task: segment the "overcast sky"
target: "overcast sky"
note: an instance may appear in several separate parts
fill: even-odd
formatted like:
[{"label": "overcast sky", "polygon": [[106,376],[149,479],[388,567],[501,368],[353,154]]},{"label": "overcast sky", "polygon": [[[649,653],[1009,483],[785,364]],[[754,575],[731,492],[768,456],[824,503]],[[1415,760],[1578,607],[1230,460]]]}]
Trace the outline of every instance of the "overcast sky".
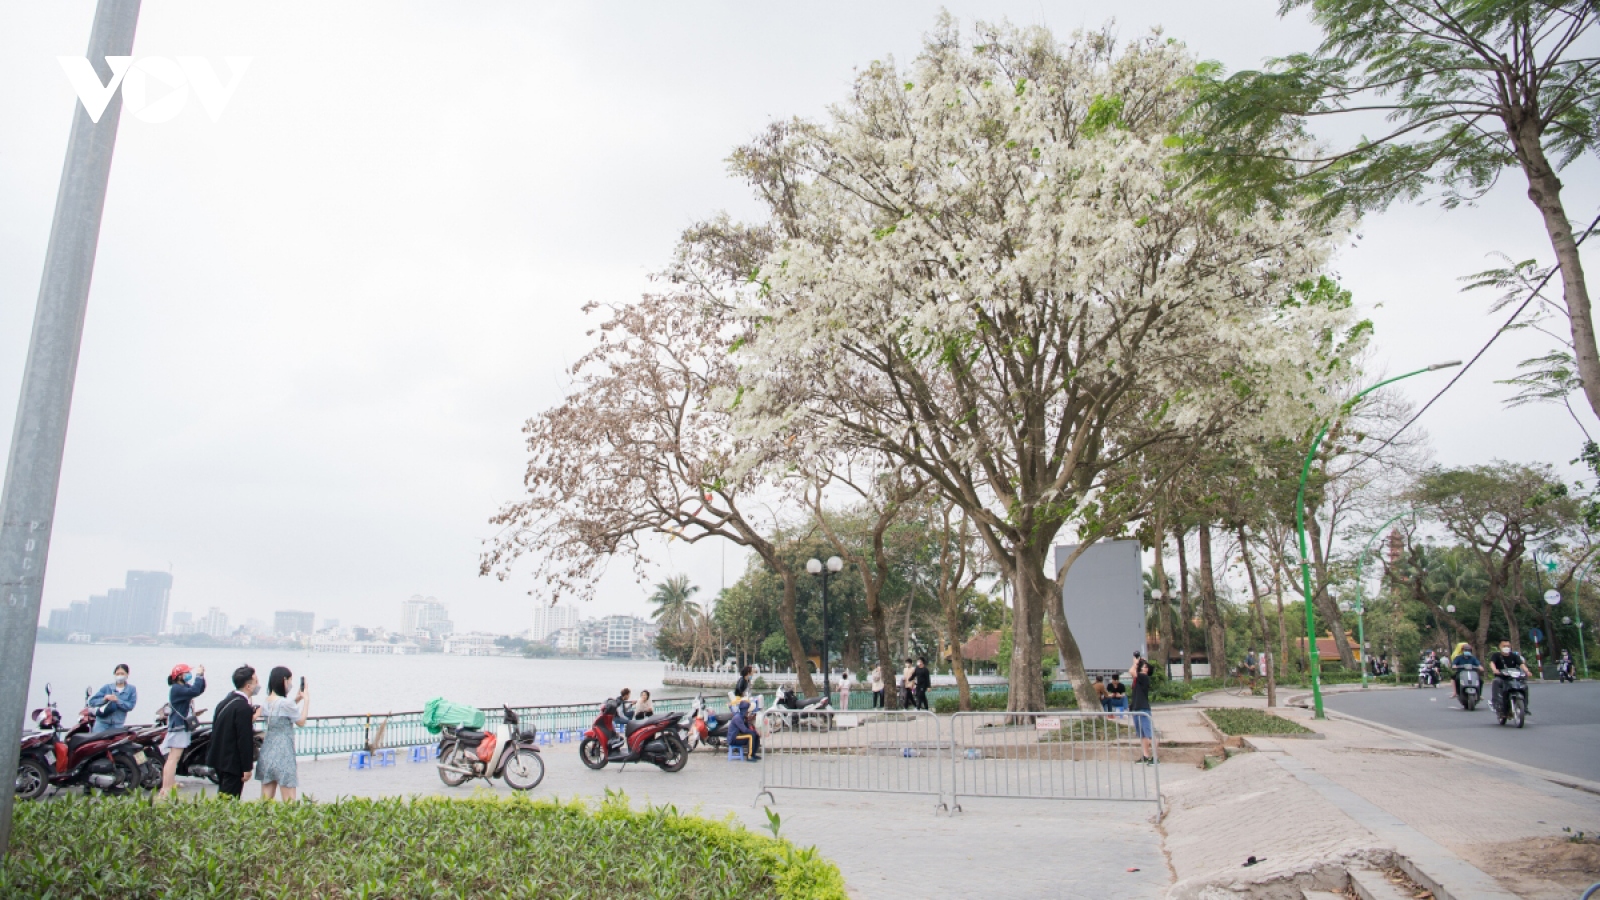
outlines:
[{"label": "overcast sky", "polygon": [[[776,117],[817,116],[845,95],[854,69],[881,58],[912,59],[937,10],[926,3],[608,4],[237,3],[145,1],[134,56],[207,56],[225,75],[224,55],[254,59],[218,123],[192,103],[171,123],[122,117],[85,333],[45,592],[46,611],[120,584],[126,569],[172,569],[174,611],[219,606],[237,621],[295,607],[357,623],[398,627],[400,600],[419,592],[448,602],[458,627],[521,631],[539,587],[526,576],[504,583],[476,575],[490,515],[521,488],[523,421],[563,395],[563,370],[585,345],[583,303],[636,297],[684,227],[721,209],[746,218],[758,212],[741,185],[724,175],[725,155]],[[1375,366],[1393,374],[1443,359],[1469,357],[1495,329],[1484,297],[1459,294],[1457,278],[1495,264],[1490,253],[1552,257],[1520,175],[1513,173],[1478,209],[1400,208],[1366,221],[1337,271],[1377,323]],[[95,4],[86,0],[57,0],[0,7],[0,419],[9,437],[75,96],[55,57],[84,54]],[[1314,45],[1316,33],[1302,18],[1276,19],[1276,1],[1034,3],[948,3],[956,16],[1048,25],[1060,35],[1111,20],[1129,38],[1156,26],[1234,70]],[[1423,419],[1439,462],[1572,459],[1582,437],[1563,410],[1501,408],[1515,362],[1546,348],[1534,335],[1506,338]],[[663,571],[686,571],[709,593],[744,567],[736,548],[662,546]],[[643,587],[613,575],[585,613],[644,612]],[[1591,161],[1566,173],[1568,210],[1586,223],[1600,197]],[[1432,375],[1407,381],[1403,392],[1420,402],[1445,379]]]}]

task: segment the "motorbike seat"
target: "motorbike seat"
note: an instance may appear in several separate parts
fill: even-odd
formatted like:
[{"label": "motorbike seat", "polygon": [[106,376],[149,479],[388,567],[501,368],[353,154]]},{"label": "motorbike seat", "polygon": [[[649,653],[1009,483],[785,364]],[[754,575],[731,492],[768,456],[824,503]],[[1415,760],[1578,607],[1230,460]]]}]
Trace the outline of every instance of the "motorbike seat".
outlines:
[{"label": "motorbike seat", "polygon": [[667,721],[676,714],[670,713],[658,713],[642,719],[629,720],[626,724],[625,729],[625,733],[631,733],[639,728],[660,723]]},{"label": "motorbike seat", "polygon": [[468,729],[464,728],[456,731],[457,742],[464,746],[476,746],[482,743],[486,736],[485,732],[474,729]]},{"label": "motorbike seat", "polygon": [[75,749],[88,742],[121,736],[126,736],[128,729],[117,729],[110,731],[95,733],[82,733],[70,736],[67,742],[69,749]]}]

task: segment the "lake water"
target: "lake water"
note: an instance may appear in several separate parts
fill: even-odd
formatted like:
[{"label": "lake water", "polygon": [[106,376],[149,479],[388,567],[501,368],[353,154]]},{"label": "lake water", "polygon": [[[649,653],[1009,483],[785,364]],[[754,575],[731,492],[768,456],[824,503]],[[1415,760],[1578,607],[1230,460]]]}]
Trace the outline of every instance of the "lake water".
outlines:
[{"label": "lake water", "polygon": [[207,667],[208,690],[199,703],[209,708],[231,688],[231,671],[245,663],[256,668],[263,684],[271,667],[281,665],[306,678],[313,716],[419,711],[427,700],[439,696],[479,707],[600,703],[625,686],[663,696],[692,695],[691,689],[662,690],[663,663],[658,661],[530,659],[511,657],[468,657],[433,654],[399,656],[224,648],[146,647],[47,643],[35,646],[28,710],[43,706],[45,684],[49,682],[64,716],[71,720],[81,707],[84,687],[96,688],[111,680],[112,669],[120,662],[130,665],[130,680],[139,690],[139,703],[129,721],[148,722],[167,697],[166,674],[179,662]]}]

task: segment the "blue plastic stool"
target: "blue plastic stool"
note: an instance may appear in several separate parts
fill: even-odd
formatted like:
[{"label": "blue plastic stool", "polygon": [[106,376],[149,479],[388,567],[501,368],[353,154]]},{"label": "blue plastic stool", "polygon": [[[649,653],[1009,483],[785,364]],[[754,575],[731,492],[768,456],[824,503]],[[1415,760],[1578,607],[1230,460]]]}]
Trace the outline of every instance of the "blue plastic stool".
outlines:
[{"label": "blue plastic stool", "polygon": [[417,745],[410,748],[409,760],[414,763],[424,762],[429,759],[429,745]]},{"label": "blue plastic stool", "polygon": [[396,754],[395,749],[379,749],[373,762],[377,766],[391,766],[395,765],[396,759]]},{"label": "blue plastic stool", "polygon": [[730,761],[745,761],[745,752],[743,747],[733,743],[729,743],[727,758]]},{"label": "blue plastic stool", "polygon": [[550,745],[552,742],[550,732],[538,732],[538,740],[541,745]]},{"label": "blue plastic stool", "polygon": [[569,731],[564,730],[559,732],[559,743],[568,743],[571,739]]},{"label": "blue plastic stool", "polygon": [[371,756],[368,752],[364,751],[356,751],[351,754],[347,767],[353,769],[366,769],[372,767],[372,761]]}]

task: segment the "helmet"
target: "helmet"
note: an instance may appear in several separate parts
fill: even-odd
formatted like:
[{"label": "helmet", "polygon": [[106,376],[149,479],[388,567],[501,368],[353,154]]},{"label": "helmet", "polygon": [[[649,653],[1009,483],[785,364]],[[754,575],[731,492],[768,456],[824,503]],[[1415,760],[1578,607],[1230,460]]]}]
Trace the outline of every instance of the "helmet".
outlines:
[{"label": "helmet", "polygon": [[180,663],[173,668],[169,675],[168,683],[174,683],[182,679],[184,675],[191,671],[191,667],[186,664]]}]

